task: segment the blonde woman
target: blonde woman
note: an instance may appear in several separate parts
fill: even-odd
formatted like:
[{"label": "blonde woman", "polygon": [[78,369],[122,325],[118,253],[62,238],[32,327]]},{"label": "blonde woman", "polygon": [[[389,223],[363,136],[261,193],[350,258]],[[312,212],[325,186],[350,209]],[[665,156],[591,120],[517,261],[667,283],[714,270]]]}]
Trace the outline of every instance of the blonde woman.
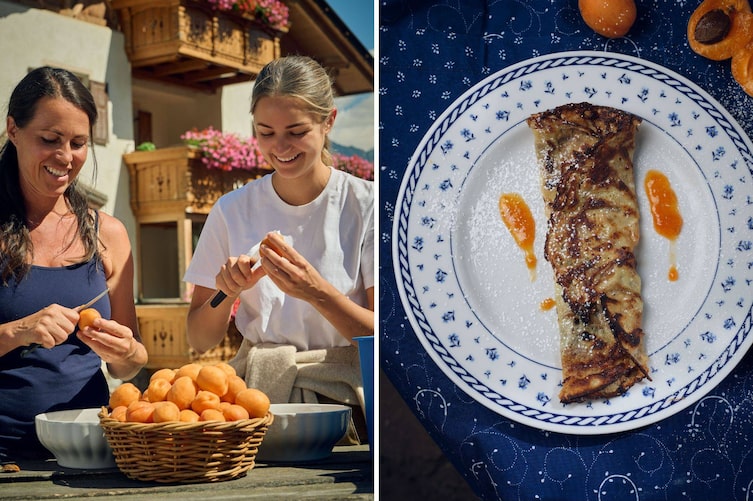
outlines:
[{"label": "blonde woman", "polygon": [[[195,285],[187,321],[188,341],[200,353],[218,344],[226,334],[232,305],[240,298],[235,321],[245,340],[233,364],[250,384],[266,391],[273,402],[304,401],[338,401],[362,408],[363,399],[355,337],[374,335],[374,262],[373,183],[332,168],[328,136],[337,118],[331,79],[325,70],[310,57],[292,56],[275,60],[263,68],[254,85],[251,108],[254,131],[260,150],[275,172],[221,197],[209,214],[184,280]],[[218,304],[211,304],[218,291],[228,298]],[[266,238],[255,255],[249,250]]]}]

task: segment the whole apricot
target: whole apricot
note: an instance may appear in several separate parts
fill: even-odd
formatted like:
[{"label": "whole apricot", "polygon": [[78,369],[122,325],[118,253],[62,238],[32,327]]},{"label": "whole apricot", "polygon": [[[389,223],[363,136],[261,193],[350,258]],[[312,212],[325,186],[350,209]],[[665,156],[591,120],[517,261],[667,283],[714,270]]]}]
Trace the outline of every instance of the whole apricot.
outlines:
[{"label": "whole apricot", "polygon": [[149,423],[153,422],[155,407],[153,403],[145,401],[137,400],[128,405],[126,412],[126,421],[130,422]]},{"label": "whole apricot", "polygon": [[228,378],[227,373],[220,368],[212,365],[208,365],[201,368],[197,376],[196,382],[200,389],[213,392],[218,396],[222,396],[227,392],[228,386]]},{"label": "whole apricot", "polygon": [[226,421],[226,420],[222,412],[217,409],[205,409],[200,415],[200,421]]},{"label": "whole apricot", "polygon": [[207,409],[214,409],[219,410],[220,402],[220,397],[216,394],[207,390],[200,390],[191,403],[191,409],[200,414]]},{"label": "whole apricot", "polygon": [[110,418],[114,419],[120,422],[126,422],[126,416],[127,406],[121,405],[113,408],[110,414]]},{"label": "whole apricot", "polygon": [[189,363],[184,365],[177,369],[175,376],[176,379],[183,376],[189,376],[195,382],[202,367],[202,365],[197,363]]},{"label": "whole apricot", "polygon": [[96,309],[92,308],[87,308],[79,312],[78,328],[82,331],[84,328],[92,326],[96,319],[101,318],[101,314]]},{"label": "whole apricot", "polygon": [[166,400],[168,393],[172,387],[171,383],[165,379],[158,378],[151,381],[146,391],[148,392],[148,400],[151,402],[158,402]]},{"label": "whole apricot", "polygon": [[221,400],[225,402],[235,403],[237,393],[247,388],[247,386],[244,379],[236,375],[228,377],[228,389],[226,393],[221,396]]},{"label": "whole apricot", "polygon": [[196,385],[189,375],[176,378],[167,394],[166,399],[176,404],[181,410],[190,408],[192,402],[196,396],[197,392],[197,388]]},{"label": "whole apricot", "polygon": [[176,421],[180,420],[181,411],[175,403],[168,401],[163,401],[155,403],[154,407],[153,422],[158,423]]},{"label": "whole apricot", "polygon": [[235,368],[228,363],[226,362],[219,362],[215,364],[215,366],[223,370],[228,376],[228,377],[232,376],[237,375]]},{"label": "whole apricot", "polygon": [[234,421],[246,419],[249,419],[249,413],[245,408],[240,405],[236,404],[230,404],[221,410],[227,422],[228,421]]},{"label": "whole apricot", "polygon": [[270,401],[267,395],[263,392],[255,388],[248,388],[241,391],[236,395],[235,402],[236,404],[240,405],[248,411],[250,418],[260,418],[266,416],[270,407]]},{"label": "whole apricot", "polygon": [[133,383],[127,382],[118,386],[111,394],[109,400],[109,407],[113,409],[119,406],[127,406],[131,403],[140,399],[141,393],[139,389]]},{"label": "whole apricot", "polygon": [[163,379],[167,380],[171,385],[174,381],[176,376],[176,370],[168,368],[163,368],[156,371],[152,374],[150,378],[150,382],[156,379]]},{"label": "whole apricot", "polygon": [[586,24],[594,31],[603,36],[610,38],[618,38],[626,35],[635,22],[637,15],[636,5],[634,0],[579,0],[578,4],[581,15]]},{"label": "whole apricot", "polygon": [[200,416],[196,412],[191,409],[184,409],[180,411],[179,421],[184,422],[197,422],[200,420]]}]

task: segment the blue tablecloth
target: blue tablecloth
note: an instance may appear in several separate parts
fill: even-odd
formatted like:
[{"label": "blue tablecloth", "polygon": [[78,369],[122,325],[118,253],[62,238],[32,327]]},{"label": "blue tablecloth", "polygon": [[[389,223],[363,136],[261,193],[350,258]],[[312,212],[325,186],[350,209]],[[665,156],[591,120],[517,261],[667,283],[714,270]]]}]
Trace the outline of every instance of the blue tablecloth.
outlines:
[{"label": "blue tablecloth", "polygon": [[[732,80],[729,61],[713,62],[693,54],[686,41],[687,20],[700,1],[638,0],[639,17],[627,38],[608,40],[592,32],[580,18],[576,1],[454,0],[381,0],[379,26],[379,96],[380,274],[380,362],[383,370],[439,446],[481,498],[513,500],[741,500],[753,498],[753,357],[749,353],[731,374],[699,402],[666,419],[640,429],[605,435],[570,435],[527,427],[488,409],[456,387],[426,352],[413,330],[399,296],[392,261],[392,227],[401,180],[415,150],[436,119],[456,99],[482,79],[512,64],[548,53],[578,50],[617,52],[655,62],[695,82],[722,104],[751,137],[753,133],[753,100]],[[751,164],[740,172],[746,183],[751,181]],[[749,270],[753,265],[752,251],[744,250]],[[432,395],[441,395],[444,405],[438,405]],[[390,437],[382,437],[383,447]]]}]

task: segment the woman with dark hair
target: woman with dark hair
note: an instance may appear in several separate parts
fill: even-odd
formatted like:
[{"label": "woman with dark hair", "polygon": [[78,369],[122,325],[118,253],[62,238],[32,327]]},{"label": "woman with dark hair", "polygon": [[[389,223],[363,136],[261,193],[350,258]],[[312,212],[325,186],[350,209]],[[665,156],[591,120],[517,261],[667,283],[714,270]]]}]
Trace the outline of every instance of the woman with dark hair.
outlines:
[{"label": "woman with dark hair", "polygon": [[[147,361],[147,353],[139,337],[133,297],[133,264],[130,242],[123,223],[113,217],[90,208],[77,180],[88,154],[97,113],[92,95],[76,76],[65,70],[43,66],[28,73],[11,93],[6,122],[7,140],[0,151],[0,344],[0,461],[51,456],[35,437],[34,415],[44,412],[108,405],[109,393],[101,362],[105,362],[109,373],[117,379],[132,379]],[[92,326],[78,329],[79,312],[77,307],[108,288],[110,292],[93,305],[102,316]]]}]

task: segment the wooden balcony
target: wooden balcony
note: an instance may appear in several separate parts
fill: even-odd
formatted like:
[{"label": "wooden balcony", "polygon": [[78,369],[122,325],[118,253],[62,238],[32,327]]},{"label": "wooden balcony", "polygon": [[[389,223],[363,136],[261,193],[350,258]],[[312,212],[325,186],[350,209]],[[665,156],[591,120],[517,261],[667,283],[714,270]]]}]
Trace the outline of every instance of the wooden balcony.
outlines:
[{"label": "wooden balcony", "polygon": [[121,30],[125,37],[125,49],[132,66],[132,74],[136,77],[160,81],[211,92],[224,85],[252,80],[266,63],[280,56],[280,38],[284,33],[272,29],[250,17],[232,13],[210,10],[206,3],[194,0],[112,0],[111,5],[118,15]]},{"label": "wooden balcony", "polygon": [[146,216],[181,213],[207,214],[216,200],[224,194],[270,171],[260,169],[251,171],[237,169],[229,171],[209,169],[201,163],[201,154],[197,149],[186,146],[179,146],[151,151],[137,151],[122,156],[130,173],[130,183],[131,207],[137,219]]}]

